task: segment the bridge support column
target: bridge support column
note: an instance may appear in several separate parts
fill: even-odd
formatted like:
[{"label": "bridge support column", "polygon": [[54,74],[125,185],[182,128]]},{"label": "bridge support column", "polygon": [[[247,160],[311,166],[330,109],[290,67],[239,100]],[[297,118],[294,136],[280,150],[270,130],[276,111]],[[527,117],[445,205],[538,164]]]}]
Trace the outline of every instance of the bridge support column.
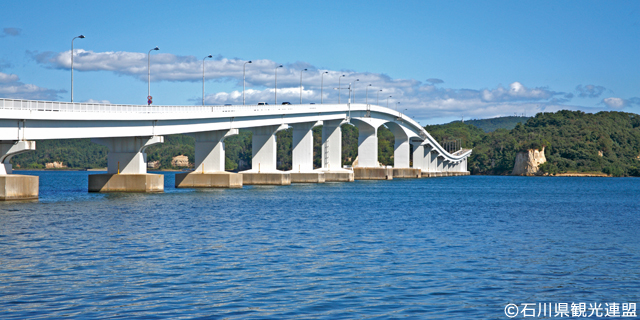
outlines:
[{"label": "bridge support column", "polygon": [[34,150],[36,145],[35,141],[0,141],[0,201],[13,200],[23,200],[38,199],[39,191],[39,176],[32,176],[13,174],[12,166],[9,160],[15,155]]},{"label": "bridge support column", "polygon": [[164,142],[164,137],[160,136],[152,136],[150,137],[131,137],[109,138],[94,138],[90,141],[103,145],[107,147],[109,151],[107,158],[108,166],[108,170],[106,174],[97,174],[89,175],[89,192],[162,192],[164,189],[164,176],[160,174],[147,174],[147,159],[145,151],[148,146]]},{"label": "bridge support column", "polygon": [[342,167],[342,135],[341,128],[342,120],[330,120],[328,121],[323,121],[322,134],[322,152],[321,156],[322,164],[322,168],[316,170],[324,173],[325,182],[349,182],[354,181],[354,176],[353,171],[344,169]]},{"label": "bridge support column", "polygon": [[412,144],[413,148],[413,159],[412,168],[417,169],[422,169],[422,171],[427,171],[423,169],[424,167],[424,157],[425,151],[421,141],[417,142],[413,142]]},{"label": "bridge support column", "polygon": [[422,146],[423,151],[422,154],[422,165],[421,169],[422,177],[430,177],[434,176],[431,174],[436,170],[432,169],[431,163],[432,153],[433,149],[431,145],[427,144],[423,145]]},{"label": "bridge support column", "polygon": [[259,127],[248,129],[253,132],[252,143],[252,169],[241,172],[243,175],[243,185],[290,185],[291,181],[291,177],[289,173],[276,170],[277,152],[277,147],[275,134],[279,131],[287,129],[287,125],[270,126]]},{"label": "bridge support column", "polygon": [[242,174],[234,173],[225,171],[225,149],[224,138],[238,134],[238,129],[223,130],[202,132],[191,134],[195,139],[195,169],[193,172],[176,174],[175,179],[175,188],[241,188],[243,184],[242,181]]},{"label": "bridge support column", "polygon": [[313,171],[313,128],[320,123],[316,122],[307,122],[305,123],[298,123],[290,125],[293,129],[292,136],[292,170],[290,171],[292,183],[325,183],[325,174],[321,171]]},{"label": "bridge support column", "polygon": [[418,168],[412,168],[410,165],[410,140],[407,136],[402,133],[391,130],[394,134],[395,138],[394,149],[394,159],[393,178],[421,178],[421,170]]},{"label": "bridge support column", "polygon": [[352,119],[352,122],[359,128],[358,147],[358,165],[353,167],[354,175],[354,180],[393,180],[393,168],[380,167],[378,160],[378,147],[377,126],[371,124],[364,121]]}]

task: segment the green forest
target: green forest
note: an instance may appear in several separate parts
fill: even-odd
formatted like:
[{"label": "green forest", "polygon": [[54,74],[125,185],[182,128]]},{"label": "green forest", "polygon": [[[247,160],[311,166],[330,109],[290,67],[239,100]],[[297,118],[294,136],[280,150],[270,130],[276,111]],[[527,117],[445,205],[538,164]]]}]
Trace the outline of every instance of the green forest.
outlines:
[{"label": "green forest", "polygon": [[[573,172],[600,172],[615,176],[640,176],[640,115],[621,112],[601,112],[594,114],[567,110],[554,113],[540,113],[531,118],[510,117],[502,122],[499,118],[472,121],[426,126],[427,131],[438,141],[461,139],[463,148],[472,148],[473,152],[468,162],[468,169],[473,174],[507,175],[512,171],[517,152],[535,148],[540,150],[544,147],[547,163],[540,166],[543,172],[550,174]],[[48,162],[59,161],[73,169],[105,168],[107,163],[107,148],[85,139],[68,140],[49,140],[37,141],[36,151],[13,156],[12,162],[16,168],[43,169]],[[152,146],[147,149],[148,161],[160,161],[160,169],[182,169],[171,167],[172,156],[185,155],[193,162],[195,140],[187,135],[165,135],[165,143]],[[251,162],[251,132],[241,131],[239,135],[225,138],[226,170],[235,171],[247,169]],[[291,170],[292,142],[292,129],[277,132],[277,167],[281,170]],[[351,165],[357,155],[358,129],[346,123],[342,128],[343,165]],[[386,127],[378,129],[379,145],[379,162],[384,165],[393,165],[394,136]],[[315,127],[314,131],[314,167],[320,167],[321,127]],[[515,120],[521,120],[508,129]]]},{"label": "green forest", "polygon": [[470,124],[457,122],[444,125],[426,126],[427,131],[439,141],[443,139],[462,139],[464,148],[470,148],[474,150],[468,162],[468,170],[473,174],[488,174],[501,175],[510,174],[513,168],[517,152],[533,149],[544,150],[547,162],[539,167],[544,173],[553,174],[573,172],[590,173],[603,173],[615,176],[640,176],[640,115],[621,112],[600,112],[595,114],[565,110],[554,113],[540,113],[523,123],[518,123],[512,130],[500,129],[487,133],[481,129]]}]

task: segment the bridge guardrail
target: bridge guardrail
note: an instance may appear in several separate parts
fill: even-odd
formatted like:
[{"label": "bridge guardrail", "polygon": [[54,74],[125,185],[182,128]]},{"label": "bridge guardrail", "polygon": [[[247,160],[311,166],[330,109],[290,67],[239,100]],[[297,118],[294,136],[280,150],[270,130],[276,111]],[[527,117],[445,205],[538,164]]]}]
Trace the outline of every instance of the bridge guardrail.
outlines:
[{"label": "bridge guardrail", "polygon": [[[9,110],[43,111],[50,112],[89,112],[112,113],[193,113],[216,112],[258,111],[282,111],[303,110],[299,107],[294,108],[293,105],[267,105],[263,106],[253,105],[211,106],[168,106],[164,105],[160,106],[131,105],[111,104],[85,103],[78,103],[51,101],[25,100],[10,99],[0,98],[0,109]],[[316,106],[304,106],[304,110],[315,110]]]}]

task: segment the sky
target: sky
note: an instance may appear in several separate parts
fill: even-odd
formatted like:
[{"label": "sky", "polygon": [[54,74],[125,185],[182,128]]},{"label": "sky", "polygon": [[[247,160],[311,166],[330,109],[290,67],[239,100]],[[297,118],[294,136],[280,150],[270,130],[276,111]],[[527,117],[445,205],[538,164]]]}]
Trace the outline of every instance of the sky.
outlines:
[{"label": "sky", "polygon": [[[513,115],[531,115],[565,109],[589,112],[609,111],[640,112],[640,1],[253,1],[55,1],[3,0],[0,12],[0,98],[71,101],[71,44],[74,37],[83,35],[87,38],[74,40],[74,101],[122,104],[146,104],[149,71],[151,75],[150,89],[154,105],[202,105],[203,63],[205,74],[205,104],[243,104],[243,73],[245,78],[245,100],[247,104],[274,103],[275,74],[277,69],[278,102],[305,103],[347,103],[348,87],[354,88],[352,102],[376,104],[397,109],[425,124]],[[149,53],[157,45],[160,50]]]}]

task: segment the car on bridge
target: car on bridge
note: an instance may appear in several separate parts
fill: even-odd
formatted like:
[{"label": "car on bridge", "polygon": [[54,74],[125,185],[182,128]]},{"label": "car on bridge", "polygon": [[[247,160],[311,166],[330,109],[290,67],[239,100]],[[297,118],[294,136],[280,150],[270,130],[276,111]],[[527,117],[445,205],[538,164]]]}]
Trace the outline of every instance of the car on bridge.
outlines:
[{"label": "car on bridge", "polygon": [[268,105],[268,103],[264,102],[258,102],[258,105]]},{"label": "car on bridge", "polygon": [[283,102],[282,105],[291,105],[291,103],[289,102]]}]

